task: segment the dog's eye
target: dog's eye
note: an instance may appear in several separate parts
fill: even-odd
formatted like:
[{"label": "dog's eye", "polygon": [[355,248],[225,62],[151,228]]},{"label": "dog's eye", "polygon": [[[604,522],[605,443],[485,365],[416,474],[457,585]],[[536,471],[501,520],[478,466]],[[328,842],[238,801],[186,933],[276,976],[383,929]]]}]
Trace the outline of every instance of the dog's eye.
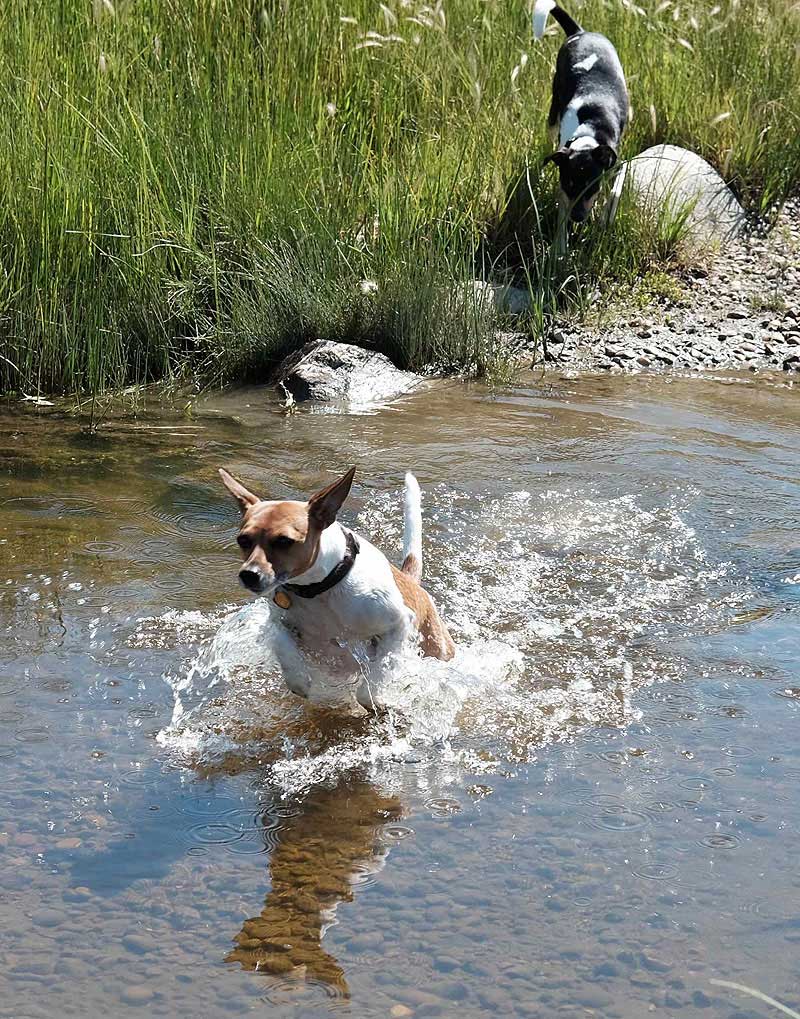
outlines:
[{"label": "dog's eye", "polygon": [[239,546],[243,551],[247,551],[251,549],[253,544],[252,538],[248,535],[244,534],[239,534],[236,539]]},{"label": "dog's eye", "polygon": [[294,539],[287,536],[279,536],[273,539],[271,543],[274,548],[282,549],[286,549],[290,547],[295,543]]}]

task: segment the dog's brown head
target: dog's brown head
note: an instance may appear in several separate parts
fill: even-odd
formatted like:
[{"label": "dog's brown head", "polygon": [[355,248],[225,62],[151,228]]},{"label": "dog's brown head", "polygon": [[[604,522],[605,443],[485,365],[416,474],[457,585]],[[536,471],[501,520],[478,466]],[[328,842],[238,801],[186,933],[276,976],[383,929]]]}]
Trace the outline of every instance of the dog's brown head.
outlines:
[{"label": "dog's brown head", "polygon": [[542,165],[552,162],[558,167],[562,192],[570,202],[570,219],[576,222],[583,222],[587,217],[597,197],[603,173],[613,167],[617,160],[617,154],[611,146],[603,144],[590,148],[572,149],[566,146],[559,149],[545,158]]},{"label": "dog's brown head", "polygon": [[318,554],[321,532],[335,521],[338,511],[349,493],[356,468],[352,467],[342,478],[313,495],[307,502],[293,501],[266,501],[253,494],[223,469],[219,472],[225,486],[238,502],[243,516],[237,540],[245,561],[239,573],[240,580],[247,589],[258,594],[269,593],[281,584],[301,575],[313,566]]}]

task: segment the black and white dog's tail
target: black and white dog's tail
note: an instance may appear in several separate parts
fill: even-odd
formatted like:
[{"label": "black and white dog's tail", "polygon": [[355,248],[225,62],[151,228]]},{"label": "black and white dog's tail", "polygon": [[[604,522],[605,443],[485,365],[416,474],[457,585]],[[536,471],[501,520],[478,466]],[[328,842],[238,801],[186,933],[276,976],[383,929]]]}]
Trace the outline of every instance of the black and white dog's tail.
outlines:
[{"label": "black and white dog's tail", "polygon": [[533,28],[535,40],[541,39],[544,34],[548,15],[551,14],[564,31],[568,38],[583,31],[581,27],[562,9],[556,5],[555,0],[536,0],[533,15]]}]

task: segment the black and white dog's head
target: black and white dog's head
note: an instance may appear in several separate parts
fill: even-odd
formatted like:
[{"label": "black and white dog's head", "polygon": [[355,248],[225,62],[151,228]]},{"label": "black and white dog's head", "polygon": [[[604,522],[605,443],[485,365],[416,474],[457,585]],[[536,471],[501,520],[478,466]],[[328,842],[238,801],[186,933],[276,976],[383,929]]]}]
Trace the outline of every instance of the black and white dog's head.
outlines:
[{"label": "black and white dog's head", "polygon": [[548,122],[551,129],[558,132],[560,148],[545,159],[545,163],[553,162],[559,170],[562,195],[570,206],[570,219],[580,222],[586,219],[597,196],[603,174],[617,162],[620,140],[628,119],[629,101],[623,70],[614,46],[604,35],[585,31],[552,0],[536,0],[534,11],[534,34],[538,39],[543,36],[548,14],[558,22],[567,36],[558,53]]},{"label": "black and white dog's head", "polygon": [[582,147],[576,143],[570,146],[564,146],[545,158],[544,163],[553,162],[558,167],[560,180],[560,189],[570,205],[570,218],[576,222],[582,222],[587,218],[599,191],[603,173],[612,168],[617,160],[617,154],[613,148],[606,144],[596,144],[590,147]]}]

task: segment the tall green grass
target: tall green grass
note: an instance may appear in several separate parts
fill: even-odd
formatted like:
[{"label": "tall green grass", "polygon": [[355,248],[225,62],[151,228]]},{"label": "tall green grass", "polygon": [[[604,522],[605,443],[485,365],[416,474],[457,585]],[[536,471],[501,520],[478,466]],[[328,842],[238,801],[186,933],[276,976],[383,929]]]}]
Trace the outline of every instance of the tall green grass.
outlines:
[{"label": "tall green grass", "polygon": [[[544,124],[558,35],[532,44],[529,5],[521,0],[445,0],[428,7],[415,0],[268,1],[226,0],[24,0],[0,5],[0,391],[95,391],[128,383],[190,375],[204,383],[261,378],[280,351],[320,335],[380,347],[405,365],[484,369],[495,353],[486,323],[452,283],[512,269],[533,288],[535,321],[543,321],[557,299],[579,300],[589,289],[633,277],[664,256],[663,246],[629,209],[609,231],[596,224],[581,232],[566,258],[552,257],[554,173],[538,167],[548,148]],[[800,174],[800,4],[784,0],[604,1],[566,4],[587,25],[615,41],[629,78],[635,117],[625,140],[626,155],[663,140],[694,148],[724,172],[749,207],[762,213],[796,189]],[[536,209],[525,216],[506,204],[515,180],[522,180]],[[361,294],[361,279],[377,281],[377,293]]]}]

